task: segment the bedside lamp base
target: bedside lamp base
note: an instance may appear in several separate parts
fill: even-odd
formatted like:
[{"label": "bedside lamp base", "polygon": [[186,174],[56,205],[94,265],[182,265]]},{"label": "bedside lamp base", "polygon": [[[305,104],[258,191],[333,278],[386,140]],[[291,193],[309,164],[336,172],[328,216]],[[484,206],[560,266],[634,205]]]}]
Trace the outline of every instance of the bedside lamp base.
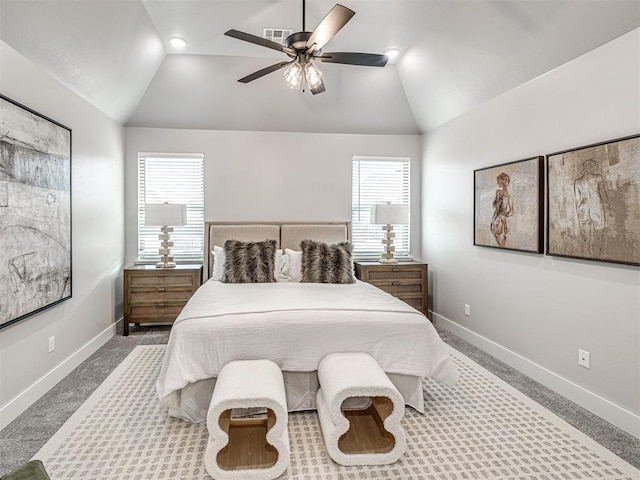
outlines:
[{"label": "bedside lamp base", "polygon": [[393,239],[395,236],[392,225],[388,224],[381,228],[386,231],[386,236],[381,242],[385,247],[385,252],[381,256],[381,257],[378,261],[382,264],[394,264],[399,263],[397,259],[393,258],[393,252],[395,251],[395,247],[393,245]]},{"label": "bedside lamp base", "polygon": [[174,268],[176,267],[176,263],[172,261],[173,262],[169,262],[163,263],[165,262],[159,262],[156,264],[156,268],[160,269],[167,268]]},{"label": "bedside lamp base", "polygon": [[161,261],[156,264],[156,268],[164,268],[162,269],[171,268],[175,268],[176,264],[173,260],[173,256],[170,255],[170,249],[173,245],[173,243],[170,239],[170,235],[173,231],[173,227],[164,226],[161,228],[161,232],[158,237],[161,241],[161,245],[159,249],[159,253]]},{"label": "bedside lamp base", "polygon": [[398,262],[398,260],[394,258],[389,259],[385,258],[381,258],[377,261],[381,264],[397,264]]}]

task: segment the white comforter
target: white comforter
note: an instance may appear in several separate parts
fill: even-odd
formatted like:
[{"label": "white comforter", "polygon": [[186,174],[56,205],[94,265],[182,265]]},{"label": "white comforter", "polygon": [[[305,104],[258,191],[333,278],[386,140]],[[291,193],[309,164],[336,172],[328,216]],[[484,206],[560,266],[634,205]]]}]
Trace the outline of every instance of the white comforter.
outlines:
[{"label": "white comforter", "polygon": [[227,284],[211,280],[200,287],[186,305],[173,326],[157,384],[157,391],[163,404],[170,407],[176,406],[180,389],[199,380],[216,377],[223,366],[230,361],[240,359],[272,359],[283,371],[302,372],[316,371],[320,359],[331,352],[366,352],[373,356],[385,372],[436,378],[450,385],[455,384],[458,375],[446,347],[427,318],[405,303],[367,283],[359,282],[349,285],[297,283]]}]

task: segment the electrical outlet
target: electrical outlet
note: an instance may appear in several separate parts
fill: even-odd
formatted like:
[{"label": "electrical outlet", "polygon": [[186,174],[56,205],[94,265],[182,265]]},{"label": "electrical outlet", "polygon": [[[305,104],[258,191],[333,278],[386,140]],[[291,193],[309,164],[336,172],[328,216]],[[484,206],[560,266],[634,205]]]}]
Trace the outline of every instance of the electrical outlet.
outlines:
[{"label": "electrical outlet", "polygon": [[466,316],[470,316],[470,306],[469,304],[465,304],[464,307],[464,312]]},{"label": "electrical outlet", "polygon": [[50,338],[49,336],[48,347],[48,352],[50,353],[54,351],[55,347],[55,336],[51,336]]},{"label": "electrical outlet", "polygon": [[580,349],[579,348],[578,363],[579,365],[584,367],[588,369],[590,369],[590,353],[584,350]]}]

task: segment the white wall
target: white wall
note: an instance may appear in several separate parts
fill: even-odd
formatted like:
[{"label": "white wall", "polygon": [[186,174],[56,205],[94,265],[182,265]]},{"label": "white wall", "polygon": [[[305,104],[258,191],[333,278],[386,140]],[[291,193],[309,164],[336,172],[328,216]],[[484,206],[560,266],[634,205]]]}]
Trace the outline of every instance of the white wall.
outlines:
[{"label": "white wall", "polygon": [[420,257],[420,135],[356,135],[262,132],[216,131],[140,128],[130,127],[126,129],[126,260],[128,264],[136,260],[137,239],[137,152],[205,153],[205,221],[349,221],[351,217],[351,160],[354,155],[411,157],[412,237],[411,248],[414,255]]},{"label": "white wall", "polygon": [[[72,299],[0,330],[0,429],[8,423],[113,335],[122,303],[121,271],[124,253],[123,209],[124,195],[124,128],[35,66],[4,43],[0,41],[0,90],[3,94],[72,129]],[[47,354],[49,336],[55,336],[56,349]]]},{"label": "white wall", "polygon": [[[538,255],[517,253],[473,246],[473,169],[484,167],[640,133],[640,30],[636,30],[503,95],[425,135],[423,139],[423,254],[430,265],[432,306],[437,323],[464,337],[635,435],[640,437],[640,268]],[[591,352],[591,370],[577,365],[578,347]],[[471,317],[464,317],[464,303],[471,305]]]}]

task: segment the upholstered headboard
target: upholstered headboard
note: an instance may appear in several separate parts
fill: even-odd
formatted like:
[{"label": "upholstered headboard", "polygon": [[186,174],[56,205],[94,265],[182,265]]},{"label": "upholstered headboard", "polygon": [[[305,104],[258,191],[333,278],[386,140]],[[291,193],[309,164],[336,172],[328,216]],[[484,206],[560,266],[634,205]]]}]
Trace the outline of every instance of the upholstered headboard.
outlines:
[{"label": "upholstered headboard", "polygon": [[283,249],[288,248],[294,250],[300,250],[300,242],[307,239],[328,243],[336,243],[349,240],[349,229],[347,224],[341,224],[283,224],[280,228],[280,244]]},{"label": "upholstered headboard", "polygon": [[287,248],[299,250],[301,240],[310,239],[327,243],[337,243],[343,241],[350,241],[351,235],[350,222],[324,222],[320,223],[306,222],[294,223],[296,222],[278,223],[273,222],[253,223],[205,222],[205,243],[203,267],[203,274],[205,282],[212,274],[213,256],[211,252],[214,245],[223,246],[225,241],[231,239],[243,241],[262,241],[268,239],[277,240],[279,248]]}]

